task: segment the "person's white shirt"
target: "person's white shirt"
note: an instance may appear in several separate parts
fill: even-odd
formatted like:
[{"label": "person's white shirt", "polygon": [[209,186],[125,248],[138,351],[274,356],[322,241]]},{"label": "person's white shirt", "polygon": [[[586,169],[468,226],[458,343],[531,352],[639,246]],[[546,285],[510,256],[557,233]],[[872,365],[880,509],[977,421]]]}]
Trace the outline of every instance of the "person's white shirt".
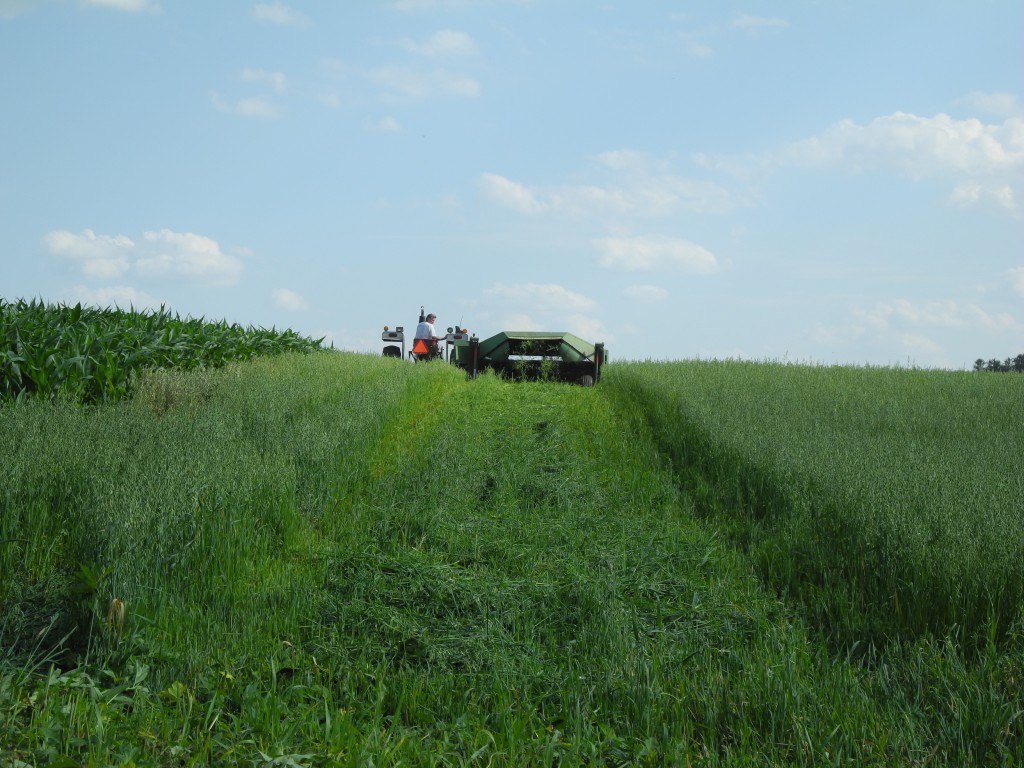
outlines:
[{"label": "person's white shirt", "polygon": [[415,339],[436,339],[437,337],[433,324],[424,320],[418,324],[415,334]]}]

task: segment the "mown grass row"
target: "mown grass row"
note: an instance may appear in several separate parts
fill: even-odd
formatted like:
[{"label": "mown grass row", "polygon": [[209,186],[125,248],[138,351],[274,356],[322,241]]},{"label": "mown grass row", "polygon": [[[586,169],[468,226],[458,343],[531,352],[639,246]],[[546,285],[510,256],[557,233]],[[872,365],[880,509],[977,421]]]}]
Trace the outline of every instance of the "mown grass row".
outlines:
[{"label": "mown grass row", "polygon": [[[717,519],[705,518],[671,470],[642,398],[620,398],[622,382],[586,389],[553,384],[510,384],[487,376],[471,383],[446,365],[417,366],[358,355],[282,356],[193,374],[147,374],[134,400],[91,410],[32,401],[0,410],[0,462],[11,469],[0,511],[0,616],[0,735],[0,759],[42,764],[64,756],[82,764],[411,765],[1011,765],[1024,748],[1020,695],[1024,639],[1009,636],[967,655],[954,635],[923,635],[881,647],[872,667],[833,654],[793,604],[764,589]],[[114,597],[126,607],[124,625],[106,619]]]},{"label": "mown grass row", "polygon": [[610,370],[606,387],[624,402],[641,402],[653,432],[687,488],[705,509],[730,527],[768,582],[800,602],[813,622],[838,646],[878,644],[927,632],[955,634],[984,646],[991,634],[1004,638],[1021,619],[1024,600],[1024,474],[1019,463],[1024,452],[1024,381],[954,372],[801,366],[711,361],[682,363],[619,365]]},{"label": "mown grass row", "polygon": [[112,402],[128,395],[141,370],[149,368],[191,370],[289,351],[311,351],[320,349],[322,340],[311,340],[289,330],[262,329],[172,315],[169,311],[141,312],[46,303],[38,300],[8,302],[0,297],[0,403],[33,395],[50,400],[61,397],[79,402]]}]

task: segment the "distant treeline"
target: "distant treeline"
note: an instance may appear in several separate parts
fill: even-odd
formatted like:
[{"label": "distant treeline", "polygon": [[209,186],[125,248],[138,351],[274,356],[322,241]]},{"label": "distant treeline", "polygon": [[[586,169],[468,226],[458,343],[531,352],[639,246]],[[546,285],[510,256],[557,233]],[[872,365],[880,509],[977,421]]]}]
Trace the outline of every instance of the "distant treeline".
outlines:
[{"label": "distant treeline", "polygon": [[987,361],[980,358],[975,361],[974,367],[974,371],[1006,372],[1013,372],[1024,373],[1024,354],[1020,354],[1013,358],[1007,358],[1002,361],[994,358]]}]

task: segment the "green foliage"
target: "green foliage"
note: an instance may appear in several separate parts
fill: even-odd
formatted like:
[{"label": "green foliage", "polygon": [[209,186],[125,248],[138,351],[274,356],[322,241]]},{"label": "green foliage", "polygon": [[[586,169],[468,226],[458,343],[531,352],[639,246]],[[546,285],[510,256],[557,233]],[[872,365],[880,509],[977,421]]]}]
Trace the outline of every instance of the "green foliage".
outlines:
[{"label": "green foliage", "polygon": [[550,341],[538,339],[524,339],[518,341],[515,353],[501,370],[502,374],[514,380],[549,382],[558,381],[561,377],[562,358],[557,348],[553,349]]},{"label": "green foliage", "polygon": [[1024,382],[964,373],[873,368],[833,368],[733,362],[615,365],[604,384],[621,400],[642,403],[651,428],[682,481],[708,515],[728,526],[770,584],[801,601],[810,619],[836,644],[865,646],[929,631],[943,633],[956,629],[983,644],[992,625],[1001,638],[1020,617],[1024,594],[1024,520],[1020,515],[1024,431],[1019,406],[1024,400]]},{"label": "green foliage", "polygon": [[[784,491],[766,471],[786,471],[804,500],[820,493],[813,457],[846,440],[877,456],[858,465],[864,489],[898,456],[892,442],[867,440],[886,414],[914,413],[913,426],[933,458],[953,436],[945,387],[928,374],[910,384],[896,374],[881,390],[917,392],[864,413],[878,390],[854,373],[826,381],[745,374],[610,365],[600,388],[506,382],[494,375],[467,382],[455,368],[341,353],[279,356],[190,371],[143,371],[132,398],[93,409],[35,399],[0,410],[0,462],[7,474],[0,509],[0,764],[271,765],[797,765],[919,766],[1019,764],[1023,746],[1024,623],[998,620],[980,643],[967,629],[895,631],[864,658],[823,641],[821,617],[799,593],[777,589],[765,565],[800,573],[803,547],[769,549],[758,542],[781,540]],[[807,427],[770,436],[809,381],[856,402],[807,453]],[[74,649],[49,622],[81,597],[93,608],[85,643]],[[757,465],[768,479],[728,495],[720,457],[732,456],[733,468]],[[990,391],[964,395],[979,405],[956,418],[985,434]],[[126,607],[123,634],[112,634],[105,619],[114,598]],[[963,488],[990,477],[972,463],[955,476]],[[853,613],[831,612],[836,632]],[[715,441],[738,429],[727,452]],[[735,416],[707,393],[717,388]],[[927,522],[939,534],[946,516]],[[832,506],[847,497],[821,495]]]},{"label": "green foliage", "polygon": [[987,361],[980,358],[975,361],[974,368],[975,371],[997,372],[1016,372],[1020,373],[1024,372],[1024,352],[1013,358],[1007,358],[1003,361],[993,358]]},{"label": "green foliage", "polygon": [[310,351],[319,349],[322,340],[312,341],[287,330],[243,328],[239,325],[173,316],[167,311],[142,312],[47,304],[37,300],[8,302],[0,298],[0,403],[33,395],[51,400],[61,398],[90,403],[115,401],[127,395],[143,369],[191,369],[217,367],[229,362],[288,351]]}]

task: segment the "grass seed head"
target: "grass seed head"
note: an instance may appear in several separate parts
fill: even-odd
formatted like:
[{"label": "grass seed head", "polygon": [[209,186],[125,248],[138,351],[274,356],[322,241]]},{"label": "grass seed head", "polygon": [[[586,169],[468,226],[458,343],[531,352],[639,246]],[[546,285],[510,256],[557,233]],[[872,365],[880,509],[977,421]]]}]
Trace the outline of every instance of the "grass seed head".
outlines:
[{"label": "grass seed head", "polygon": [[125,612],[123,601],[115,597],[111,599],[107,612],[106,623],[108,632],[114,633],[119,639],[123,635]]}]

